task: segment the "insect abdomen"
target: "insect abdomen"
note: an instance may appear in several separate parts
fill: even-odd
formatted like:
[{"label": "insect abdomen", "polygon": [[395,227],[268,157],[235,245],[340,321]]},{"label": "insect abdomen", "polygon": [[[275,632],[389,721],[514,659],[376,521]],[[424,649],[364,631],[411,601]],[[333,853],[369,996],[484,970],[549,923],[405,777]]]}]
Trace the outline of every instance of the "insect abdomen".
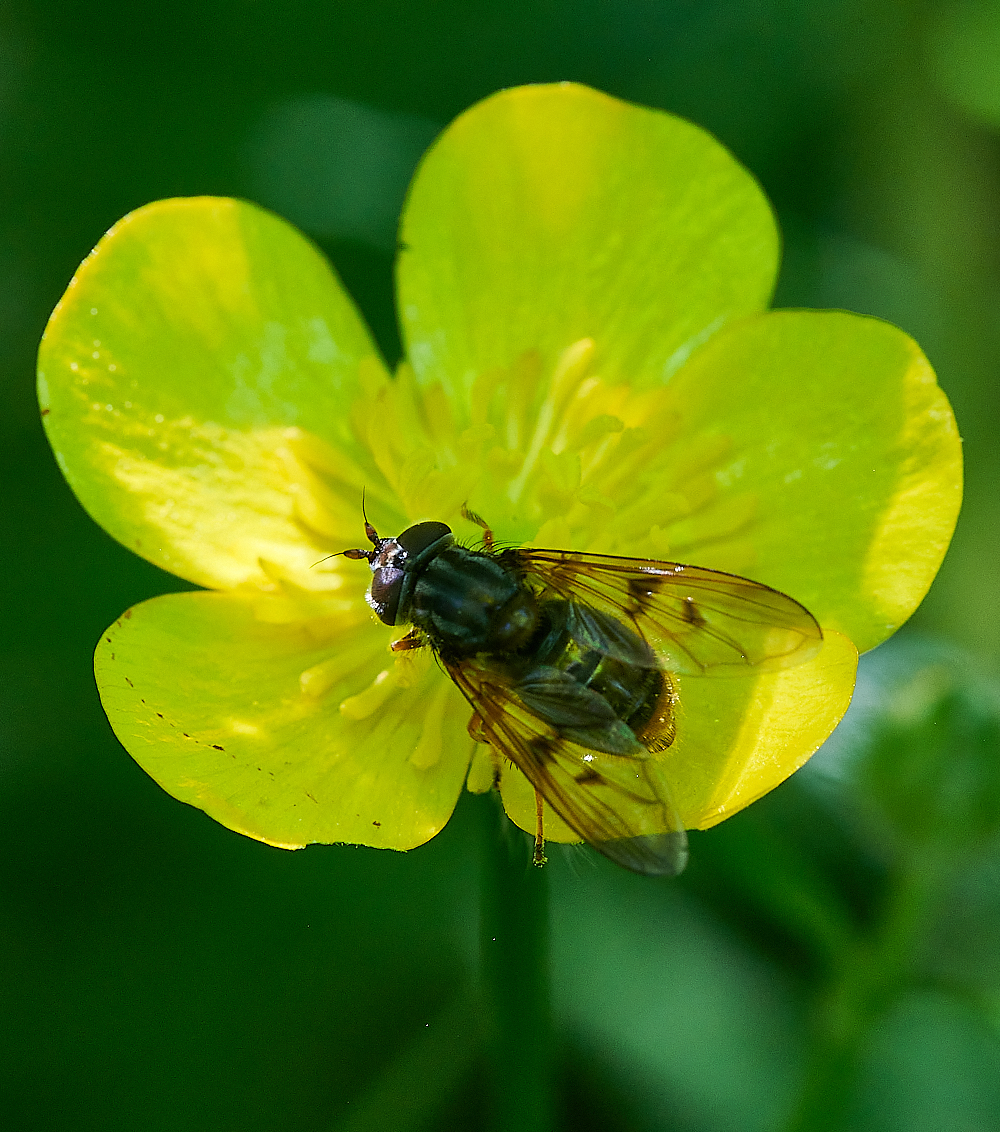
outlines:
[{"label": "insect abdomen", "polygon": [[[532,658],[534,665],[546,665],[560,670],[591,691],[602,697],[616,717],[629,728],[640,742],[654,750],[663,750],[673,741],[672,690],[669,678],[660,667],[635,665],[606,655],[597,649],[583,646],[571,636],[566,626],[571,620],[568,603],[553,601],[542,605],[541,620],[549,630]],[[627,627],[619,626],[618,631],[627,635]]]},{"label": "insect abdomen", "polygon": [[599,694],[607,701],[618,717],[639,737],[650,722],[664,690],[664,675],[658,667],[641,669],[607,657],[601,657],[593,674],[586,683],[589,688]]}]

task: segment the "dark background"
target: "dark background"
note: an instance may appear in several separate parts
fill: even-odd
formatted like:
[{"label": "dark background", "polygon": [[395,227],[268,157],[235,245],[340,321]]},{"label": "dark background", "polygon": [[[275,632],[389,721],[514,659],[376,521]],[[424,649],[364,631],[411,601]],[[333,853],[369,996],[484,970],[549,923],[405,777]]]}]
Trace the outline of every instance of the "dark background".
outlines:
[{"label": "dark background", "polygon": [[[506,834],[484,798],[463,797],[453,823],[430,845],[405,855],[334,846],[287,853],[237,836],[161,792],[118,746],[101,711],[90,668],[100,631],[137,600],[184,587],[115,544],[83,512],[58,473],[39,423],[33,388],[34,353],[46,320],[81,258],[120,215],[157,197],[210,193],[254,198],[297,221],[329,254],[393,362],[398,356],[391,273],[394,221],[411,168],[435,131],[478,98],[515,83],[571,79],[687,116],[716,133],[762,181],[781,218],[787,248],[777,305],[840,306],[894,320],[924,345],[955,408],[967,447],[967,502],[951,554],[915,624],[864,664],[856,725],[786,786],[713,832],[693,837],[693,865],[679,883],[645,881],[571,850],[551,862],[559,1118],[566,1129],[765,1130],[791,1128],[804,1088],[840,1094],[835,1126],[865,1131],[1000,1130],[1000,861],[991,806],[996,730],[990,676],[1000,658],[996,443],[1000,184],[1000,16],[988,2],[953,6],[874,0],[375,0],[363,2],[176,0],[170,4],[21,0],[0,4],[0,462],[3,637],[0,680],[0,994],[0,1111],[11,1129],[234,1131],[476,1127],[484,1114],[476,1017],[467,996],[477,973],[477,870],[481,845],[503,846]],[[917,736],[885,720],[898,684],[930,662],[953,674],[940,711]],[[980,788],[975,836],[914,832],[912,816],[932,812],[954,766],[967,767]],[[832,1083],[808,1067],[835,1047],[848,1052]],[[829,1043],[842,1007],[857,1033]],[[915,896],[916,914],[899,916],[899,892]]]}]

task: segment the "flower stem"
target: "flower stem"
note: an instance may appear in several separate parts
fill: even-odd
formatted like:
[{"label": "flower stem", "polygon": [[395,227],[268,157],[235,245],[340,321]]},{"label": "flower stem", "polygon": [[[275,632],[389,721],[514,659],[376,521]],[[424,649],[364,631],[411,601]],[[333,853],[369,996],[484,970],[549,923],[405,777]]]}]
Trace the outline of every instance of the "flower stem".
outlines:
[{"label": "flower stem", "polygon": [[528,840],[520,836],[504,837],[499,829],[492,797],[489,805],[483,805],[485,834],[481,857],[481,902],[480,923],[482,976],[486,1012],[485,1025],[492,1086],[492,1132],[549,1132],[553,1125],[548,888],[547,869],[533,867]]},{"label": "flower stem", "polygon": [[942,862],[932,854],[915,853],[899,868],[882,916],[870,933],[858,939],[839,965],[823,997],[815,1019],[813,1045],[798,1106],[784,1132],[839,1132],[846,1127],[860,1067],[875,1028],[911,979],[915,947],[941,883]]}]

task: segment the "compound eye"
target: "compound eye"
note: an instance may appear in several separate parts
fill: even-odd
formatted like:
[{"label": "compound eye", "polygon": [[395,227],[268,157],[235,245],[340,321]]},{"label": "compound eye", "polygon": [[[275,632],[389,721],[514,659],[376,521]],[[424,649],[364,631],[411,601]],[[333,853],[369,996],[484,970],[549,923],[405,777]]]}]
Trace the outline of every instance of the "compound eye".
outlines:
[{"label": "compound eye", "polygon": [[368,601],[381,620],[388,625],[395,625],[404,577],[404,571],[398,567],[384,566],[374,571]]},{"label": "compound eye", "polygon": [[397,537],[396,542],[405,553],[408,563],[418,558],[437,543],[446,537],[450,537],[452,533],[450,528],[444,523],[437,521],[427,521],[410,527]]}]

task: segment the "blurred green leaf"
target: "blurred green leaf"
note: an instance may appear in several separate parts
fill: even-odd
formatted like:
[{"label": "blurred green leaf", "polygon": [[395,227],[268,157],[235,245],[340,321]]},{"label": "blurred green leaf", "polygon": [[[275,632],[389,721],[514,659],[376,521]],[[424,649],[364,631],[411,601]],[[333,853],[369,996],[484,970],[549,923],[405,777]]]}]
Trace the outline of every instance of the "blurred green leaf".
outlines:
[{"label": "blurred green leaf", "polygon": [[941,87],[962,111],[1000,128],[1000,3],[996,0],[953,0],[941,6],[934,14],[931,37],[931,55],[935,75]]},{"label": "blurred green leaf", "polygon": [[862,813],[876,823],[871,834],[916,849],[939,851],[951,858],[968,854],[994,838],[1000,829],[1000,688],[977,669],[975,661],[944,641],[905,635],[887,643],[862,661],[855,701],[841,727],[811,771],[815,774],[832,774],[855,793]]},{"label": "blurred green leaf", "polygon": [[872,797],[898,832],[915,843],[937,844],[965,851],[994,836],[1000,828],[1000,698],[961,682],[941,664],[921,667],[898,689],[887,706],[883,721],[875,727],[869,751],[860,769],[860,785]]},{"label": "blurred green leaf", "polygon": [[776,1127],[793,1096],[801,1048],[801,1019],[789,975],[743,946],[722,922],[673,885],[647,882],[598,863],[595,869],[572,869],[571,849],[553,859],[553,938],[554,992],[558,1018],[580,1046],[597,1049],[648,1115],[649,1128],[713,1129],[717,1132],[765,1132]]},{"label": "blurred green leaf", "polygon": [[966,1005],[939,994],[915,991],[902,998],[872,1034],[871,1048],[857,1085],[846,1125],[853,1132],[996,1132],[1000,1129],[1000,1037],[981,1016]]},{"label": "blurred green leaf", "polygon": [[254,133],[250,148],[256,200],[274,209],[314,237],[351,239],[389,251],[395,251],[398,219],[408,185],[419,158],[440,128],[436,123],[413,115],[389,114],[361,104],[321,93],[277,103],[268,110]]}]

